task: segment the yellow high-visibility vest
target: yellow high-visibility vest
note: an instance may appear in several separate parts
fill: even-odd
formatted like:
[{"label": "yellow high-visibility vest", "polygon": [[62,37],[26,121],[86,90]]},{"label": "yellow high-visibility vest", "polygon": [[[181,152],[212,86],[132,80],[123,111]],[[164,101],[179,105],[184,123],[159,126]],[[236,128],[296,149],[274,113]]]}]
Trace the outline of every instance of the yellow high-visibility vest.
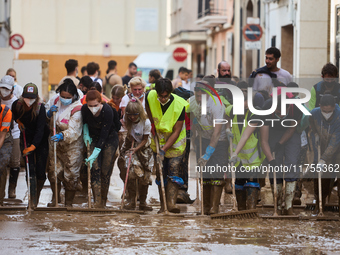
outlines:
[{"label": "yellow high-visibility vest", "polygon": [[[150,110],[151,111],[157,133],[159,138],[160,146],[164,146],[166,142],[173,132],[173,128],[175,125],[183,110],[183,107],[187,107],[188,103],[183,99],[175,94],[171,94],[174,98],[174,99],[166,111],[164,115],[163,115],[160,103],[157,99],[157,91],[153,90],[149,92],[149,93],[147,98]],[[182,129],[177,139],[170,149],[168,149],[164,157],[171,158],[177,157],[183,154],[186,147],[186,135],[185,120],[183,123]],[[156,151],[156,147],[154,139],[152,139],[151,147],[155,153]]]}]

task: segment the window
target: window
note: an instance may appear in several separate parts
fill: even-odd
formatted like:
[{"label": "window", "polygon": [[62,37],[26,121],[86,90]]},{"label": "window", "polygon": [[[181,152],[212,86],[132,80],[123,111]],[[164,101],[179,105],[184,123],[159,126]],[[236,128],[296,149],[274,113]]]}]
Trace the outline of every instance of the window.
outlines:
[{"label": "window", "polygon": [[202,17],[203,15],[202,16],[203,6],[203,0],[198,0],[198,19]]}]

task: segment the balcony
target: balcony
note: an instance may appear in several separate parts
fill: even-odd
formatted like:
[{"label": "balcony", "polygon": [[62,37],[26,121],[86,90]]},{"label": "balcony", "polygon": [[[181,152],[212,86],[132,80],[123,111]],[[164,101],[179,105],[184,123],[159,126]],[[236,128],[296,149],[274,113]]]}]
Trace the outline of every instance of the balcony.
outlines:
[{"label": "balcony", "polygon": [[228,10],[207,8],[208,9],[202,10],[202,11],[198,13],[198,18],[195,22],[196,24],[201,26],[205,28],[209,28],[214,27],[227,22],[227,11]]},{"label": "balcony", "polygon": [[200,43],[204,43],[206,40],[206,30],[181,30],[175,34],[171,35],[169,39],[171,44],[178,43],[187,43],[191,44]]}]

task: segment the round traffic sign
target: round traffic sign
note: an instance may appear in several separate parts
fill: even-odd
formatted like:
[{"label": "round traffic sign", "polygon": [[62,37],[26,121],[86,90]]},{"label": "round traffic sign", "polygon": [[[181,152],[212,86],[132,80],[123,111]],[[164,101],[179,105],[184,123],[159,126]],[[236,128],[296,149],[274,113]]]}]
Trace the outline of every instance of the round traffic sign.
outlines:
[{"label": "round traffic sign", "polygon": [[9,42],[10,46],[14,49],[17,50],[21,49],[24,45],[24,39],[22,35],[18,34],[15,34],[10,37]]},{"label": "round traffic sign", "polygon": [[263,32],[261,26],[257,24],[248,24],[244,27],[243,31],[243,35],[246,41],[259,41],[261,39]]},{"label": "round traffic sign", "polygon": [[188,54],[186,50],[184,48],[180,47],[179,47],[175,49],[173,53],[173,58],[178,62],[182,62],[186,60]]}]

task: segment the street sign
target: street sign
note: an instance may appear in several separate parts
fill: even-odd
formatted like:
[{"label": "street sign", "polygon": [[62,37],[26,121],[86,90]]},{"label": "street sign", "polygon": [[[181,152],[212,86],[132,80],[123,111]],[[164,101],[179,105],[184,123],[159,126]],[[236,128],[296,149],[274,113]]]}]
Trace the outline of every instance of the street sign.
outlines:
[{"label": "street sign", "polygon": [[249,41],[245,41],[245,50],[260,50],[261,48],[261,41],[253,41],[255,42]]},{"label": "street sign", "polygon": [[182,62],[186,60],[188,54],[186,50],[184,48],[180,47],[179,47],[175,49],[173,53],[173,58],[178,62]]},{"label": "street sign", "polygon": [[243,35],[246,41],[258,41],[261,39],[263,32],[261,26],[257,24],[247,24],[243,29]]},{"label": "street sign", "polygon": [[22,35],[18,34],[15,34],[10,37],[9,42],[10,46],[15,50],[17,50],[21,49],[24,45],[24,39]]}]

